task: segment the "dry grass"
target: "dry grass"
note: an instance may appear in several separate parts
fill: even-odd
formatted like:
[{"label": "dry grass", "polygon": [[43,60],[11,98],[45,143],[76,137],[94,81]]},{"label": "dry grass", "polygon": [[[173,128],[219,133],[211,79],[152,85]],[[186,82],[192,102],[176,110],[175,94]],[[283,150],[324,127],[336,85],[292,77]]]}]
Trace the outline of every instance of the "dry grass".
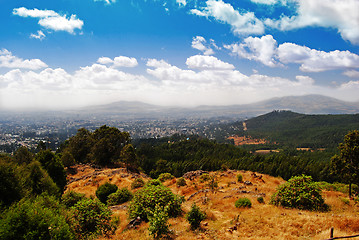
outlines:
[{"label": "dry grass", "polygon": [[[334,236],[340,236],[359,234],[359,208],[351,201],[347,205],[343,199],[347,197],[342,193],[330,191],[322,192],[326,202],[332,209],[328,212],[314,212],[276,207],[268,204],[271,196],[276,190],[277,186],[286,182],[282,179],[264,175],[260,178],[258,172],[255,177],[251,171],[236,171],[230,170],[225,172],[214,172],[210,175],[216,175],[218,182],[218,188],[214,191],[200,192],[188,200],[191,195],[203,189],[208,189],[206,183],[201,183],[196,179],[192,180],[186,179],[187,186],[178,187],[175,179],[164,182],[175,193],[185,196],[186,201],[181,205],[185,214],[194,202],[207,213],[207,218],[203,223],[200,230],[192,231],[184,216],[169,220],[174,239],[307,239],[324,239],[329,238],[330,227],[334,227]],[[148,182],[147,176],[136,176],[128,173],[123,169],[110,169],[96,170],[82,164],[75,175],[70,175],[71,182],[66,190],[72,190],[86,194],[87,196],[94,195],[98,186],[108,181],[115,184],[119,187],[130,187],[131,182],[137,177],[141,177]],[[126,209],[114,210],[114,214],[120,218],[120,223],[115,234],[111,239],[135,239],[139,240],[151,238],[148,233],[148,223],[142,223],[137,230],[127,230],[128,219]],[[234,203],[239,197],[248,197],[252,203],[252,209],[241,209],[235,208]],[[246,185],[236,182],[236,174],[242,174],[244,181],[250,181],[253,185]],[[257,196],[263,196],[265,203],[258,203]],[[230,228],[237,225],[239,229],[231,231]]]}]

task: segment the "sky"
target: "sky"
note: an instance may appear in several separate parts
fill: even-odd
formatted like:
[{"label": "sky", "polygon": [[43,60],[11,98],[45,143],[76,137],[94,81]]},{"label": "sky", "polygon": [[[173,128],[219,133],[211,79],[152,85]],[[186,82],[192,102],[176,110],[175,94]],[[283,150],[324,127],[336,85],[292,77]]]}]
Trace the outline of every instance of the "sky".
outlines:
[{"label": "sky", "polygon": [[0,0],[0,109],[6,110],[39,109],[68,109],[110,103],[118,101],[137,101],[166,106],[185,106],[247,104],[276,97],[319,94],[347,101],[359,101],[359,0],[185,0]]}]

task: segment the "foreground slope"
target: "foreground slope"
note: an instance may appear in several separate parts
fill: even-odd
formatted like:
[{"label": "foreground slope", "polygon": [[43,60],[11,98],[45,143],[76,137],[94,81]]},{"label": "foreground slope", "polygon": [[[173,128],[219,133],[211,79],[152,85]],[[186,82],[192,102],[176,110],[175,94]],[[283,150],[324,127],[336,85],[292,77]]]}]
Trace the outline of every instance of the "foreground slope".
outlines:
[{"label": "foreground slope", "polygon": [[[359,232],[359,221],[358,217],[359,209],[352,201],[348,204],[345,200],[346,195],[340,192],[328,191],[323,192],[326,203],[330,205],[332,211],[326,212],[314,212],[291,209],[286,209],[268,204],[270,200],[270,196],[275,192],[278,185],[284,183],[282,179],[247,171],[226,170],[228,171],[211,172],[210,175],[216,176],[218,183],[218,189],[210,190],[206,182],[199,182],[200,171],[191,172],[186,178],[187,186],[178,187],[174,178],[163,183],[175,193],[184,196],[186,200],[181,207],[185,213],[189,211],[192,204],[196,203],[207,214],[207,218],[202,224],[201,229],[194,232],[190,230],[190,226],[183,216],[169,220],[174,239],[322,239],[329,238],[330,227],[334,227],[335,236],[352,235]],[[66,191],[72,190],[94,196],[98,186],[106,182],[110,182],[120,187],[130,187],[131,182],[136,178],[140,177],[147,181],[151,179],[142,174],[129,173],[124,168],[110,169],[96,169],[86,165],[77,165],[74,172],[68,176],[69,183]],[[148,232],[148,223],[141,223],[138,229],[126,229],[128,223],[127,210],[128,203],[116,206],[112,207],[114,214],[119,217],[120,223],[115,235],[110,239],[151,239]],[[248,197],[252,203],[252,209],[241,209],[235,208],[234,203],[239,197]],[[243,176],[243,181],[249,181],[253,185],[247,185],[236,181],[238,173]],[[259,195],[264,198],[264,205],[256,200]]]}]

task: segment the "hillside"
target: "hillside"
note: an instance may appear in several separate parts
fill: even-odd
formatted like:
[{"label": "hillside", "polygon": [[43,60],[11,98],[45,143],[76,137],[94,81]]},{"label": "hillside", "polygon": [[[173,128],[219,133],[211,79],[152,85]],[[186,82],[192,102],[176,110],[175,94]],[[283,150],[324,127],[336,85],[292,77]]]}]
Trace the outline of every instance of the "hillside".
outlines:
[{"label": "hillside", "polygon": [[[359,221],[357,217],[359,210],[351,201],[348,205],[343,199],[347,196],[341,192],[323,191],[326,203],[330,205],[331,211],[322,213],[281,208],[268,204],[270,197],[275,191],[278,185],[284,183],[284,180],[266,175],[261,175],[246,171],[227,170],[209,173],[217,177],[219,188],[215,191],[210,190],[205,183],[200,183],[199,178],[200,172],[192,172],[191,178],[186,178],[187,186],[178,187],[175,179],[164,182],[174,193],[184,196],[186,200],[182,205],[183,212],[188,212],[194,202],[207,213],[207,219],[201,224],[201,229],[194,232],[190,230],[189,225],[184,216],[170,219],[170,228],[173,232],[174,239],[322,239],[329,238],[330,227],[334,227],[335,236],[353,235],[359,231]],[[89,196],[94,195],[98,186],[108,181],[120,187],[130,187],[131,182],[136,178],[141,177],[146,181],[150,179],[144,175],[132,174],[121,168],[113,169],[95,169],[87,165],[77,165],[73,174],[68,175],[69,183],[66,191],[72,190],[83,193]],[[112,207],[113,214],[120,218],[120,223],[115,235],[110,238],[99,238],[103,239],[150,239],[148,232],[148,223],[142,222],[138,229],[125,229],[128,223],[127,212],[128,203]],[[240,197],[248,197],[252,203],[252,209],[239,209],[234,207],[234,202]],[[254,185],[248,185],[236,182],[236,174],[242,174],[244,181],[249,181]],[[262,204],[257,202],[257,196],[263,196],[266,203]]]},{"label": "hillside", "polygon": [[[282,145],[297,147],[326,148],[333,148],[337,147],[347,133],[352,130],[359,129],[359,114],[318,115],[311,115],[301,114],[289,111],[275,111],[247,120],[244,122],[237,122],[226,127],[229,129],[239,129],[230,133],[241,136],[244,135],[259,139],[264,139],[268,141]],[[243,123],[246,127],[246,130],[243,129]]]}]

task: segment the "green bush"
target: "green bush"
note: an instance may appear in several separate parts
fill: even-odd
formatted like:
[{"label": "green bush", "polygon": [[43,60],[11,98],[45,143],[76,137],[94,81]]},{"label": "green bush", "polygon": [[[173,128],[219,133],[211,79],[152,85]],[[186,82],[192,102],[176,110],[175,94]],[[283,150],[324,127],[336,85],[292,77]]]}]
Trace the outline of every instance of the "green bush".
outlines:
[{"label": "green bush", "polygon": [[163,182],[167,180],[169,180],[175,178],[171,173],[161,173],[158,178],[158,181],[159,179],[162,183]]},{"label": "green bush", "polygon": [[197,229],[200,225],[201,221],[202,221],[206,218],[206,214],[200,210],[200,208],[194,203],[191,208],[191,210],[187,213],[186,218],[189,223],[190,223],[191,227],[191,229]]},{"label": "green bush", "polygon": [[258,203],[264,203],[264,198],[261,196],[257,198]]},{"label": "green bush", "polygon": [[187,185],[186,180],[182,177],[181,177],[177,179],[176,183],[178,187],[182,186],[186,186]]},{"label": "green bush", "polygon": [[115,184],[112,184],[108,182],[106,184],[100,185],[96,191],[96,195],[99,200],[103,203],[106,204],[109,195],[116,192],[118,188]]},{"label": "green bush", "polygon": [[134,189],[142,187],[146,184],[145,183],[142,178],[136,178],[131,184],[131,189]]},{"label": "green bush", "polygon": [[216,177],[214,176],[210,176],[208,181],[207,186],[212,190],[214,190],[218,188],[218,182]]},{"label": "green bush", "polygon": [[71,225],[75,232],[78,239],[91,239],[101,235],[107,236],[114,233],[116,227],[111,220],[111,216],[112,212],[108,209],[106,205],[101,202],[97,199],[88,199],[86,198],[76,203],[71,209],[72,210],[69,219],[71,221]]},{"label": "green bush", "polygon": [[118,189],[116,192],[109,195],[107,201],[107,205],[111,206],[116,205],[118,205],[126,202],[132,199],[133,195],[131,191],[130,191],[126,188],[120,188],[122,189]]},{"label": "green bush", "polygon": [[12,159],[5,157],[1,157],[0,155],[0,208],[3,204],[3,206],[8,206],[12,204],[12,203],[21,199],[23,194],[22,188],[21,185],[20,178],[16,172],[16,165],[12,163]]},{"label": "green bush", "polygon": [[160,182],[158,179],[154,179],[152,180],[151,180],[148,182],[147,183],[145,186],[162,186],[161,180]]},{"label": "green bush", "polygon": [[154,210],[149,217],[149,227],[148,229],[151,235],[156,239],[160,238],[169,234],[170,232],[169,228],[169,224],[167,223],[168,219],[168,214],[166,210],[165,211],[160,207],[157,204]]},{"label": "green bush", "polygon": [[64,210],[54,197],[44,196],[39,196],[34,199],[24,199],[13,205],[3,213],[0,219],[0,239],[5,240],[23,239],[30,240],[46,240],[50,239],[61,240],[68,240],[75,239],[75,236],[69,225],[66,221],[66,217],[63,213]]},{"label": "green bush", "polygon": [[251,208],[252,204],[249,198],[243,197],[244,198],[239,198],[235,203],[235,207],[240,208]]},{"label": "green bush", "polygon": [[86,198],[85,195],[86,194],[79,193],[72,191],[70,191],[62,195],[61,199],[61,203],[65,205],[65,206],[69,208],[73,206],[78,202]]},{"label": "green bush", "polygon": [[328,205],[325,204],[320,189],[316,183],[312,181],[312,177],[303,175],[301,176],[293,177],[286,183],[279,186],[276,192],[272,195],[270,203],[275,205],[280,206],[291,208],[295,208],[303,210],[322,211],[328,210]]},{"label": "green bush", "polygon": [[237,177],[237,181],[239,182],[243,182],[243,176],[240,174],[238,174]]},{"label": "green bush", "polygon": [[[133,198],[129,206],[128,210],[129,218],[132,219],[138,217],[142,219],[148,221],[156,207],[161,208],[166,211],[169,217],[174,217],[178,216],[181,212],[181,205],[184,200],[183,197],[173,194],[170,189],[162,185],[159,181],[157,182],[153,180],[146,184],[145,187],[139,190],[135,193]],[[153,185],[159,183],[159,185]]]}]

